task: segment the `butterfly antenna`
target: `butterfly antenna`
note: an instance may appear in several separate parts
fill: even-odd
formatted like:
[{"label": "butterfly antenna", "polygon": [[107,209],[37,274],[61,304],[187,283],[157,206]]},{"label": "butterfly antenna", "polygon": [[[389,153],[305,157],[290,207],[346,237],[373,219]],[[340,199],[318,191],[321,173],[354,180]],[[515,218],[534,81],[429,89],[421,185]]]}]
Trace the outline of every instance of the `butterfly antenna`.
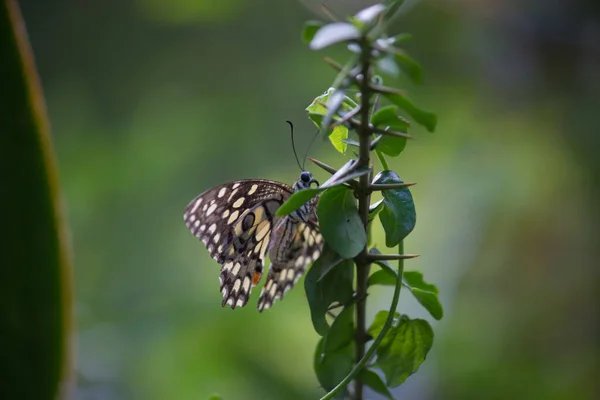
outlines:
[{"label": "butterfly antenna", "polygon": [[318,129],[313,137],[310,142],[305,153],[303,160],[302,166],[302,170],[304,170],[305,163],[310,150],[320,132],[320,130]]},{"label": "butterfly antenna", "polygon": [[294,138],[294,128],[292,122],[288,120],[285,121],[290,125],[291,138],[293,151],[298,165],[303,172],[304,170],[304,169],[302,165],[300,164],[295,147]]}]

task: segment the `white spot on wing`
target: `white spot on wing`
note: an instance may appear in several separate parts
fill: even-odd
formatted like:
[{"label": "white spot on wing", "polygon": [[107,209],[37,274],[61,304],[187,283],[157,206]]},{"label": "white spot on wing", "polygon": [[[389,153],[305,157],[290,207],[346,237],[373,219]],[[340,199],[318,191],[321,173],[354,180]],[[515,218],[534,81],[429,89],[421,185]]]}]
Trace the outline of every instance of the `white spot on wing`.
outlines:
[{"label": "white spot on wing", "polygon": [[237,208],[241,207],[245,200],[245,197],[241,197],[235,201],[232,206],[235,208]]},{"label": "white spot on wing", "polygon": [[227,224],[231,224],[238,219],[239,211],[237,210],[232,213],[227,222],[229,223]]},{"label": "white spot on wing", "polygon": [[227,189],[224,186],[223,189],[222,187],[218,193],[217,197],[220,198],[224,196],[226,192]]},{"label": "white spot on wing", "polygon": [[268,232],[270,228],[270,223],[267,221],[264,222],[260,224],[263,225],[265,225],[257,232],[256,236],[256,240],[259,242],[265,237]]},{"label": "white spot on wing", "polygon": [[253,184],[248,192],[248,195],[252,195],[257,190],[258,186],[257,184]]},{"label": "white spot on wing", "polygon": [[243,283],[243,289],[247,292],[249,291],[251,282],[250,279],[251,278],[245,277]]},{"label": "white spot on wing", "polygon": [[210,216],[216,209],[217,208],[217,204],[215,203],[213,203],[208,209],[206,212],[206,216]]},{"label": "white spot on wing", "polygon": [[292,280],[295,274],[295,271],[293,269],[289,269],[287,273],[287,280]]},{"label": "white spot on wing", "polygon": [[190,211],[190,214],[196,213],[195,212],[202,202],[203,199],[201,198],[199,198],[195,203],[193,207]]},{"label": "white spot on wing", "polygon": [[233,269],[232,274],[237,275],[239,272],[241,268],[241,264],[239,262],[235,264]]}]

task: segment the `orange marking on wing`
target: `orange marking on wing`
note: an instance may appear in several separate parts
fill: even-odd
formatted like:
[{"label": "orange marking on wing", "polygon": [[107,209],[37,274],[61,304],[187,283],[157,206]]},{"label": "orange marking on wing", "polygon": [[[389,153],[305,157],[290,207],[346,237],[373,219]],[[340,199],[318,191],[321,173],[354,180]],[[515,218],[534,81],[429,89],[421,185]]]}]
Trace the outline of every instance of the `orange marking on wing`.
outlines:
[{"label": "orange marking on wing", "polygon": [[262,274],[257,272],[255,272],[253,276],[252,285],[252,286],[256,286],[256,284],[260,281]]}]

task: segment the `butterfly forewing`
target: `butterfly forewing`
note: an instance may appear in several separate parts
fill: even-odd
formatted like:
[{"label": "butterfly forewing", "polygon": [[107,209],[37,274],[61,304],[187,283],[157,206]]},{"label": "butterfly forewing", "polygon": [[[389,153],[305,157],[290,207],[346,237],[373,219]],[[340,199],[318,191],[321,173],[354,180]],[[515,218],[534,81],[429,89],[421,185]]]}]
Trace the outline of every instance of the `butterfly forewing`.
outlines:
[{"label": "butterfly forewing", "polygon": [[[292,194],[292,188],[282,183],[268,180],[243,180],[228,183],[211,189],[201,194],[188,205],[184,214],[184,219],[190,231],[204,243],[212,257],[222,265],[220,278],[223,297],[223,306],[229,305],[233,308],[244,306],[248,301],[251,289],[261,280],[266,254],[287,254],[284,262],[273,263],[277,271],[269,272],[267,284],[271,283],[268,291],[263,288],[259,310],[269,307],[275,298],[280,298],[303,273],[307,263],[315,259],[308,257],[320,248],[320,236],[314,223],[308,224],[294,222],[288,217],[278,218],[274,215],[278,207]],[[274,234],[275,226],[282,223],[287,224],[292,224],[292,229],[285,235]],[[298,266],[289,261],[293,255]]]}]

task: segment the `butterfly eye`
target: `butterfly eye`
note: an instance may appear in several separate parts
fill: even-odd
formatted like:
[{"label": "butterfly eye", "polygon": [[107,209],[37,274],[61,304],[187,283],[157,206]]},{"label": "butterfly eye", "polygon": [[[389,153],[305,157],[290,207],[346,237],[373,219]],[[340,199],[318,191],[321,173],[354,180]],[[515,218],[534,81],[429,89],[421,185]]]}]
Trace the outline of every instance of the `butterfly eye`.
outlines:
[{"label": "butterfly eye", "polygon": [[312,175],[310,172],[306,172],[306,171],[301,173],[300,178],[304,183],[309,183],[312,179]]}]

